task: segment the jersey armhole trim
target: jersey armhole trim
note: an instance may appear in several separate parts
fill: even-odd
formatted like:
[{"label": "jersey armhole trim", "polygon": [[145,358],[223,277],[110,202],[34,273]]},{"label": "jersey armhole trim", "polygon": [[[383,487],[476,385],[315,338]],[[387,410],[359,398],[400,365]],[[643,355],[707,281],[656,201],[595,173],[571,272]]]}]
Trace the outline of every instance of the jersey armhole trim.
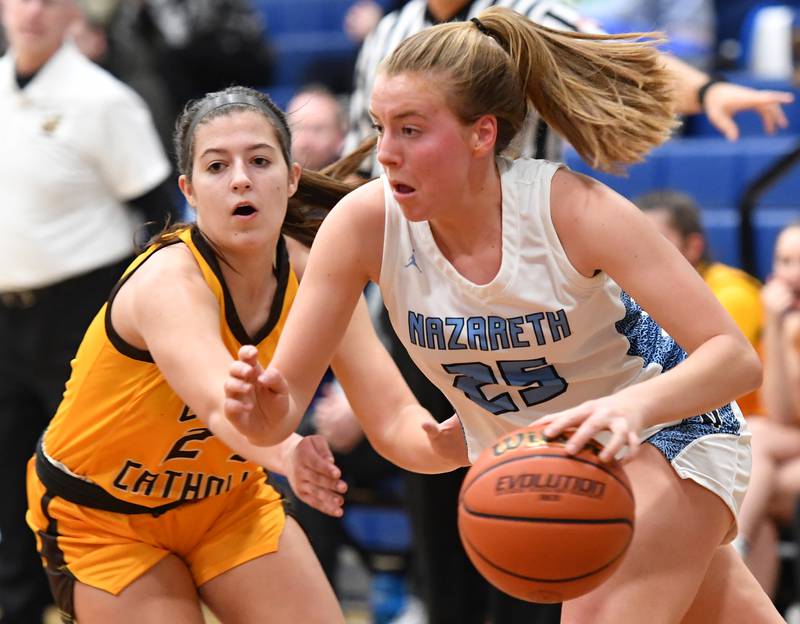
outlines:
[{"label": "jersey armhole trim", "polygon": [[113,325],[111,316],[113,303],[120,289],[141,266],[148,260],[159,250],[171,245],[182,242],[178,237],[165,243],[154,250],[145,258],[123,276],[113,288],[107,300],[104,321],[106,335],[109,341],[116,350],[123,355],[135,360],[150,363],[155,363],[149,351],[140,349],[130,344],[119,335]]}]

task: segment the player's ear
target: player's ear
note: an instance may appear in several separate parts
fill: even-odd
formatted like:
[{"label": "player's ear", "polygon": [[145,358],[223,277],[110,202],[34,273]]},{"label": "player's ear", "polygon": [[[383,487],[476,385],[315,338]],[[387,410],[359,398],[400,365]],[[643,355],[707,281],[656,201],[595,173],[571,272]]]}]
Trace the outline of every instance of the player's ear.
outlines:
[{"label": "player's ear", "polygon": [[497,137],[497,118],[493,115],[483,115],[472,124],[471,139],[471,146],[475,155],[480,156],[490,155],[494,153],[494,149]]},{"label": "player's ear", "polygon": [[188,204],[194,208],[196,208],[195,197],[193,191],[193,186],[191,180],[184,174],[180,174],[178,181],[178,185]]},{"label": "player's ear", "polygon": [[297,190],[302,172],[302,167],[296,162],[292,162],[289,168],[288,195],[290,198],[294,195]]},{"label": "player's ear", "polygon": [[684,243],[684,254],[686,258],[693,266],[698,264],[703,257],[706,246],[706,242],[702,234],[695,232],[687,236]]}]

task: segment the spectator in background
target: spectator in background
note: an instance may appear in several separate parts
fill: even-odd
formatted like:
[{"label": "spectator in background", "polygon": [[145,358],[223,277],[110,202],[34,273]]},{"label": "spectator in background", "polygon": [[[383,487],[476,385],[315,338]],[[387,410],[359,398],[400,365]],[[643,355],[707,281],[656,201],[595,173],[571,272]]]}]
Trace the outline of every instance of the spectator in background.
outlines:
[{"label": "spectator in background", "polygon": [[359,45],[374,28],[385,13],[395,11],[405,4],[405,0],[385,0],[380,3],[373,0],[357,0],[347,11],[344,22],[344,29],[349,38]]},{"label": "spectator in background", "polygon": [[724,70],[741,69],[744,61],[742,57],[744,49],[750,43],[742,40],[748,35],[746,26],[753,11],[772,4],[787,5],[800,11],[800,0],[781,0],[777,2],[755,2],[751,0],[714,0],[716,19],[716,36],[717,48],[716,63],[717,69]]},{"label": "spectator in background", "polygon": [[31,534],[26,525],[25,467],[36,440],[58,407],[73,356],[87,326],[132,255],[137,222],[143,218],[163,223],[172,206],[172,193],[164,186],[170,167],[146,106],[134,92],[81,55],[65,36],[78,10],[75,0],[2,0],[2,19],[10,49],[0,60],[0,136],[4,137],[0,180],[0,335],[0,607],[2,624],[38,624],[50,597]]},{"label": "spectator in background", "polygon": [[764,363],[764,380],[761,391],[763,407],[762,417],[747,419],[752,432],[753,461],[749,488],[741,509],[739,521],[739,535],[734,543],[751,570],[767,593],[772,595],[775,590],[779,567],[777,546],[778,526],[790,522],[795,511],[797,498],[800,493],[800,222],[793,222],[778,235],[774,250],[773,271],[762,290],[761,296],[764,312],[762,355]]},{"label": "spectator in background", "polygon": [[660,31],[665,33],[668,40],[661,48],[694,66],[704,70],[710,70],[713,64],[715,37],[715,12],[713,0],[578,0],[577,5],[580,11],[586,16],[595,19],[609,32],[639,32]]},{"label": "spectator in background", "polygon": [[[758,347],[761,337],[763,317],[760,295],[761,284],[746,272],[719,262],[713,261],[704,229],[702,225],[699,207],[690,196],[682,192],[666,190],[648,193],[635,199],[634,203],[648,215],[663,235],[679,249],[684,256],[697,270],[753,346]],[[743,408],[744,414],[749,413]]]},{"label": "spectator in background", "polygon": [[273,55],[269,45],[264,21],[250,0],[81,0],[86,7],[87,23],[81,26],[79,42],[91,46],[94,51],[89,56],[139,93],[151,107],[164,144],[170,146],[172,125],[186,101],[234,84],[258,87],[269,84],[273,68]]},{"label": "spectator in background", "polygon": [[75,20],[70,30],[70,35],[83,54],[129,86],[143,98],[150,110],[163,145],[167,151],[171,150],[174,121],[179,111],[172,97],[169,86],[161,73],[155,48],[138,32],[132,19],[136,3],[121,3],[117,0],[82,0],[81,5],[83,9],[80,19]]},{"label": "spectator in background", "polygon": [[309,85],[300,89],[290,101],[286,108],[293,135],[292,157],[305,168],[319,170],[337,160],[341,152],[346,132],[346,115],[340,102],[332,92],[323,85]]},{"label": "spectator in background", "polygon": [[[753,346],[758,350],[763,327],[763,316],[760,291],[762,286],[759,281],[740,269],[718,262],[713,261],[704,229],[702,225],[700,209],[690,196],[678,191],[665,190],[648,193],[634,200],[635,204],[648,215],[664,236],[675,245],[692,266],[696,269],[718,300],[733,318],[739,328]],[[761,412],[758,390],[738,398],[737,402],[745,416]]]}]

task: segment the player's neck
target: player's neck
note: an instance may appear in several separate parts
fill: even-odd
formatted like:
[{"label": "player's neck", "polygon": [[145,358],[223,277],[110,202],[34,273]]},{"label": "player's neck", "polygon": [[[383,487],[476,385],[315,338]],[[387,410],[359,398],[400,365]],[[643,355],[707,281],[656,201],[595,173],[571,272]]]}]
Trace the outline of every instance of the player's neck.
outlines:
[{"label": "player's neck", "polygon": [[492,169],[485,175],[471,181],[469,188],[465,189],[464,195],[455,208],[430,221],[430,226],[438,245],[445,255],[449,257],[457,255],[470,255],[496,243],[502,238],[502,188],[499,174],[492,164]]},{"label": "player's neck", "polygon": [[455,16],[469,2],[464,0],[428,0],[428,11],[436,18],[438,22],[443,22],[448,20]]}]

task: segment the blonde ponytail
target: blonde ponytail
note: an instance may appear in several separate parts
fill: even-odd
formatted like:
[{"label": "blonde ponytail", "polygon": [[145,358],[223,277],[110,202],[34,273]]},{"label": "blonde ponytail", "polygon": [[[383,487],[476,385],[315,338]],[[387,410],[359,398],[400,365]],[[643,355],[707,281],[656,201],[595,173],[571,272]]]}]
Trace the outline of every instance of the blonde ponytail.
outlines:
[{"label": "blonde ponytail", "polygon": [[390,75],[408,72],[442,73],[440,84],[445,84],[451,106],[463,121],[468,123],[487,113],[498,118],[497,151],[503,151],[523,125],[528,101],[549,125],[569,142],[584,159],[595,168],[613,171],[624,165],[640,162],[649,150],[667,140],[676,124],[671,81],[655,47],[659,39],[640,40],[650,34],[598,35],[556,31],[536,24],[520,14],[505,8],[493,7],[482,12],[474,22],[454,22],[433,27],[405,40],[383,64],[382,70]]}]

